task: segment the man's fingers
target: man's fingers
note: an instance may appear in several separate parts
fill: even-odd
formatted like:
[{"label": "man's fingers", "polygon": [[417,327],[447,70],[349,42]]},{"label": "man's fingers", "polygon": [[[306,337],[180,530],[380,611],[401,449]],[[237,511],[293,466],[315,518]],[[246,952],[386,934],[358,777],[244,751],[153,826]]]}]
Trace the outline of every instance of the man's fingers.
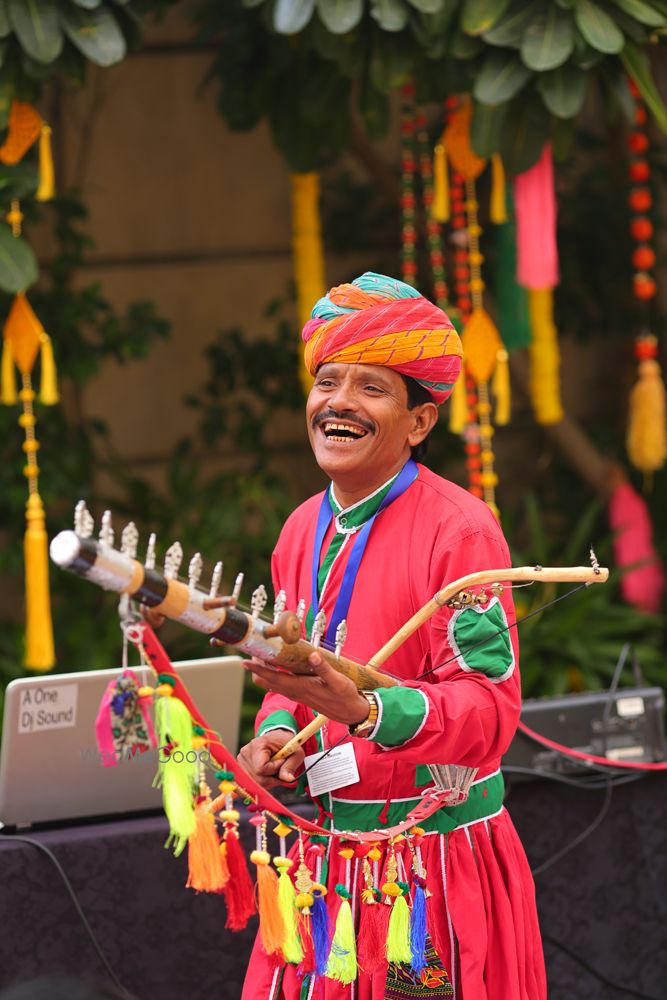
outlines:
[{"label": "man's fingers", "polygon": [[278,776],[281,781],[292,782],[296,780],[297,772],[303,764],[305,755],[303,750],[299,746],[291,755],[281,762],[275,762],[281,764]]}]

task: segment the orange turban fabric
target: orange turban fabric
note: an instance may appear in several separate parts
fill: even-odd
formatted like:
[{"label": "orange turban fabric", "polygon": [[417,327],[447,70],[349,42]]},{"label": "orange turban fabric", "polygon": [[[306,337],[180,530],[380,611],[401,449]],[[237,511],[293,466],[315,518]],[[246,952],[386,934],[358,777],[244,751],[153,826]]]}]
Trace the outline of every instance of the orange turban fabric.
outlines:
[{"label": "orange turban fabric", "polygon": [[462,360],[461,341],[448,316],[407,284],[387,276],[367,272],[351,283],[337,286],[315,304],[311,318],[303,329],[306,367],[313,376],[322,364],[332,362],[386,366],[415,380],[427,390],[438,405],[448,398],[460,373]]}]

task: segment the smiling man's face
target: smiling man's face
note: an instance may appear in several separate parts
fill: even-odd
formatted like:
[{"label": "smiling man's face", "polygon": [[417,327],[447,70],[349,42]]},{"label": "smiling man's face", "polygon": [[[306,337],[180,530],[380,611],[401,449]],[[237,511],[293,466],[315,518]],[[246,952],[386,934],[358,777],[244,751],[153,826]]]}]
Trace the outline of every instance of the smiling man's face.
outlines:
[{"label": "smiling man's face", "polygon": [[410,455],[410,450],[426,436],[437,419],[437,407],[430,402],[408,410],[407,388],[401,376],[387,367],[363,364],[343,364],[331,362],[320,366],[308,399],[306,412],[309,437],[318,464],[351,503],[350,496],[360,499],[384,483],[401,468]]}]

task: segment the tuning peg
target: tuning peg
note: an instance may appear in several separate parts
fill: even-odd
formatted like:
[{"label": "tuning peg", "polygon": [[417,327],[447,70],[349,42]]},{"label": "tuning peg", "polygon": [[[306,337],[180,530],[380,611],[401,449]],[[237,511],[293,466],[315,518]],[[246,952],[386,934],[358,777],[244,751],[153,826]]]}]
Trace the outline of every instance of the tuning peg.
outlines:
[{"label": "tuning peg", "polygon": [[197,551],[190,561],[188,569],[188,584],[191,590],[196,588],[202,573],[203,565],[203,561],[200,553]]},{"label": "tuning peg", "polygon": [[242,572],[237,575],[234,586],[232,594],[232,598],[235,604],[238,603],[244,579],[244,575]]},{"label": "tuning peg", "polygon": [[113,547],[114,539],[114,533],[111,520],[111,510],[106,510],[102,517],[101,526],[99,534],[99,542],[109,547]]},{"label": "tuning peg", "polygon": [[326,617],[324,612],[320,610],[315,617],[311,633],[311,644],[314,648],[318,648],[324,635],[326,628]]},{"label": "tuning peg", "polygon": [[265,586],[261,585],[252,593],[251,604],[253,623],[257,622],[268,600],[268,595]]},{"label": "tuning peg", "polygon": [[285,610],[286,606],[286,595],[285,591],[281,589],[277,594],[273,610],[273,621],[276,625],[280,617]]},{"label": "tuning peg", "polygon": [[211,580],[211,583],[209,593],[209,598],[214,598],[217,596],[221,582],[223,573],[223,561],[218,561],[215,565]]},{"label": "tuning peg", "polygon": [[76,534],[83,538],[87,538],[91,537],[94,529],[94,521],[92,516],[88,510],[85,500],[79,500],[75,507],[74,518],[74,529]]},{"label": "tuning peg", "polygon": [[139,536],[135,523],[131,521],[123,529],[121,536],[121,552],[133,560],[136,556]]},{"label": "tuning peg", "polygon": [[344,618],[339,624],[336,630],[335,637],[335,655],[337,659],[339,659],[347,637],[347,628],[346,621]]},{"label": "tuning peg", "polygon": [[180,542],[176,541],[170,546],[165,555],[164,576],[168,579],[176,579],[183,559],[183,550]]},{"label": "tuning peg", "polygon": [[144,565],[146,569],[152,570],[155,568],[156,550],[156,533],[151,533],[149,537]]},{"label": "tuning peg", "polygon": [[302,622],[303,622],[305,616],[306,604],[305,599],[301,598],[298,602],[296,613],[297,618]]}]

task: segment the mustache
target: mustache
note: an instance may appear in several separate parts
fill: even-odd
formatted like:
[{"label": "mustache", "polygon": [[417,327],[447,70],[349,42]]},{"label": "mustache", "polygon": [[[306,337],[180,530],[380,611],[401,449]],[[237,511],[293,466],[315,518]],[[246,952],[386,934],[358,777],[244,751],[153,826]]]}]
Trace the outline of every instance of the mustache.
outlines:
[{"label": "mustache", "polygon": [[321,411],[314,416],[311,422],[313,428],[317,427],[325,421],[330,420],[342,422],[347,421],[362,427],[369,433],[374,435],[376,431],[375,423],[349,411],[338,411],[328,408],[327,410]]}]

